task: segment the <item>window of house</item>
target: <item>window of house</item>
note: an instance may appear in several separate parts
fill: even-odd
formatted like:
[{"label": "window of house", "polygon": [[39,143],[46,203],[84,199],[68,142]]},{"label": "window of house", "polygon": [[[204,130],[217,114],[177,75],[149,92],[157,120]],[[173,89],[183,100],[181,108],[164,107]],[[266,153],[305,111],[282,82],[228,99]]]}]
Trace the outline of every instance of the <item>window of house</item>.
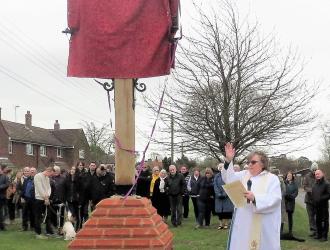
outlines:
[{"label": "window of house", "polygon": [[40,146],[40,156],[47,156],[46,147],[47,146]]},{"label": "window of house", "polygon": [[61,148],[57,148],[57,156],[58,158],[62,158],[63,156],[63,149]]},{"label": "window of house", "polygon": [[31,144],[26,144],[26,154],[29,155],[33,155],[33,145]]},{"label": "window of house", "polygon": [[12,141],[9,141],[8,148],[9,155],[10,154],[14,153],[13,152],[13,145]]},{"label": "window of house", "polygon": [[79,159],[85,159],[85,150],[81,149],[79,151]]}]

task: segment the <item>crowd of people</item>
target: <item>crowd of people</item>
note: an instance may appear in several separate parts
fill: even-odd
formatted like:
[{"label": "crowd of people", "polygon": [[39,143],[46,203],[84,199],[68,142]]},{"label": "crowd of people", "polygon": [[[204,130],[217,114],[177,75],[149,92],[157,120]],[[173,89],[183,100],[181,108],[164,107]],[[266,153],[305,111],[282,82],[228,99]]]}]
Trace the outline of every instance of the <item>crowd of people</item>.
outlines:
[{"label": "crowd of people", "polygon": [[[217,217],[219,222],[217,229],[222,230],[231,228],[233,247],[228,249],[235,249],[235,244],[242,241],[244,227],[235,224],[235,220],[250,223],[261,220],[255,214],[271,215],[267,218],[273,222],[263,229],[263,223],[258,230],[271,231],[269,225],[276,227],[278,221],[279,231],[283,234],[285,224],[288,223],[288,234],[292,236],[293,228],[293,215],[295,208],[295,200],[298,194],[298,187],[293,173],[289,172],[283,177],[269,174],[267,157],[262,153],[258,152],[248,157],[248,163],[241,172],[239,165],[232,165],[233,155],[229,148],[227,154],[227,161],[212,168],[207,168],[202,171],[197,167],[190,170],[184,165],[179,166],[170,165],[167,171],[156,166],[151,169],[145,165],[140,174],[134,190],[134,194],[150,199],[158,214],[162,217],[164,222],[176,227],[182,225],[184,217],[188,219],[190,199],[192,204],[196,230],[209,227],[212,215]],[[0,173],[0,231],[5,229],[5,219],[12,223],[17,215],[22,217],[21,231],[35,230],[37,240],[60,235],[65,216],[69,211],[72,216],[75,230],[79,232],[84,222],[88,220],[89,212],[94,210],[97,203],[103,199],[116,194],[116,188],[113,168],[103,164],[97,165],[94,161],[85,166],[84,162],[78,162],[77,165],[68,170],[55,166],[48,167],[38,173],[35,167],[26,167],[14,174],[7,166],[1,164]],[[330,197],[330,185],[326,180],[322,171],[313,165],[311,171],[304,179],[303,186],[306,193],[305,201],[310,225],[310,236],[325,242],[328,238],[329,221],[329,212],[328,201]],[[239,180],[244,184],[248,180],[252,180],[252,190],[246,186],[248,192],[244,194],[249,204],[243,208],[234,208],[233,204],[224,190],[222,186],[235,180]],[[42,234],[42,223],[45,223],[45,234]],[[240,241],[236,240],[235,235],[239,235]],[[246,241],[252,240],[247,236]]]},{"label": "crowd of people", "polygon": [[[0,170],[0,230],[6,230],[4,221],[6,213],[10,223],[13,223],[17,214],[22,217],[22,226],[21,231],[35,230],[37,239],[45,239],[50,236],[61,236],[65,217],[69,212],[73,220],[76,231],[79,231],[83,224],[88,218],[90,209],[93,212],[97,203],[103,199],[114,195],[115,191],[114,174],[111,170],[101,163],[98,167],[95,162],[91,162],[87,168],[83,162],[77,162],[79,163],[68,171],[57,166],[51,166],[38,173],[35,167],[24,167],[22,171],[18,171],[14,176],[12,170],[5,165],[1,165]],[[45,234],[42,234],[42,224],[45,223]]]}]

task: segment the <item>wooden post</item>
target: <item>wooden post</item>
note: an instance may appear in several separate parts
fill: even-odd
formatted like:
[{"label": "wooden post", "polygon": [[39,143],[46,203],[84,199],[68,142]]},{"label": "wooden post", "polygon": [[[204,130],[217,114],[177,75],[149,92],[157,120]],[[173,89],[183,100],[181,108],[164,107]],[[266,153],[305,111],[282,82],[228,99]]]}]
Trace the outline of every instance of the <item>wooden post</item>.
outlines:
[{"label": "wooden post", "polygon": [[[133,109],[133,79],[115,79],[115,89],[114,87],[115,95],[115,135],[123,149],[135,150],[135,113]],[[116,144],[115,151],[115,181],[116,185],[132,185],[134,181],[135,173],[135,155],[134,153],[123,150]]]}]

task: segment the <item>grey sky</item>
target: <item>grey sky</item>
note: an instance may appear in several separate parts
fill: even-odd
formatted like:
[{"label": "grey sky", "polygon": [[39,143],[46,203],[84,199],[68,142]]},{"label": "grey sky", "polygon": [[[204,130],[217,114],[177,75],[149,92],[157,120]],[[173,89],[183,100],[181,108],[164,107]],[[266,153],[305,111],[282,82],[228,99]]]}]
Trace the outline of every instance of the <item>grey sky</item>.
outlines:
[{"label": "grey sky", "polygon": [[[22,0],[3,1],[0,11],[0,103],[2,109],[2,118],[14,121],[14,106],[19,105],[17,112],[17,122],[24,122],[24,115],[29,109],[33,116],[33,125],[43,127],[52,128],[55,118],[59,120],[62,128],[74,128],[79,127],[82,120],[94,121],[98,125],[109,122],[109,115],[105,91],[90,79],[66,78],[66,67],[68,51],[68,38],[60,32],[66,27],[66,0],[34,0],[30,1]],[[242,17],[249,12],[251,20],[258,20],[262,33],[267,34],[272,32],[283,46],[291,46],[298,49],[307,63],[306,68],[306,75],[312,82],[321,80],[323,90],[314,107],[321,111],[321,119],[325,120],[329,114],[329,96],[330,74],[328,62],[330,55],[330,37],[329,30],[330,18],[329,14],[330,2],[326,0],[311,1],[307,0],[237,0],[237,5]],[[139,97],[137,108],[137,147],[140,151],[144,146],[145,141],[141,135],[150,133],[153,119],[141,109],[142,101]],[[316,131],[311,134],[311,138],[316,142],[312,148],[295,154],[296,156],[303,155],[316,160],[319,156],[320,134]],[[184,31],[188,30],[191,11],[190,1],[182,0],[182,7]],[[149,89],[157,87],[162,83],[163,79],[159,78],[147,79]],[[203,1],[204,5],[214,0]]]}]

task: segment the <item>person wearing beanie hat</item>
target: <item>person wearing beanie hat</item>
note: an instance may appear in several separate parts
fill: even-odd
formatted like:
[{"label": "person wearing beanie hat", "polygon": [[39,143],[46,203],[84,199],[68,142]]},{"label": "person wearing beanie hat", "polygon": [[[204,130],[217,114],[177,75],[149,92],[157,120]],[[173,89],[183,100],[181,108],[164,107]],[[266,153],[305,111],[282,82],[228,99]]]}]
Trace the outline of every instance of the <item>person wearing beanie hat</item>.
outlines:
[{"label": "person wearing beanie hat", "polygon": [[306,205],[306,208],[309,220],[310,236],[313,237],[316,235],[316,212],[314,204],[312,197],[312,188],[315,183],[315,172],[318,168],[318,164],[315,162],[313,162],[310,167],[310,171],[305,177],[303,183],[303,187],[305,192],[306,192],[304,201]]}]

